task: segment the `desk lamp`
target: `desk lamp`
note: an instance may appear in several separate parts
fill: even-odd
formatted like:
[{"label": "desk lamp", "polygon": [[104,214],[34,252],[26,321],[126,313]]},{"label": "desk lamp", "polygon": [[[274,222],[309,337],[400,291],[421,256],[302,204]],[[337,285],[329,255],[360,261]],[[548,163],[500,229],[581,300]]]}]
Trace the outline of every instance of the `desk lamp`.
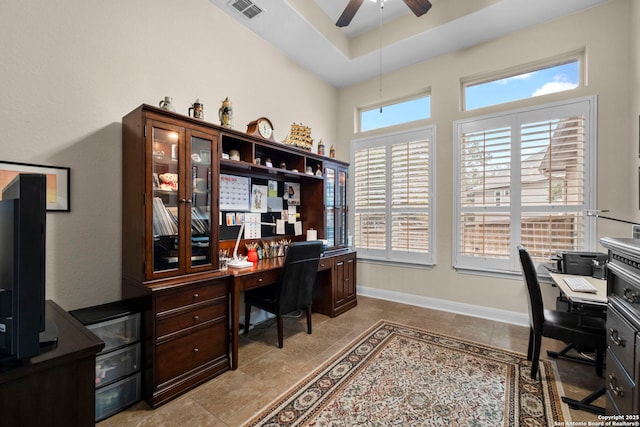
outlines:
[{"label": "desk lamp", "polygon": [[[253,263],[246,260],[246,257],[240,259],[237,252],[241,237],[245,227],[244,221],[241,225],[236,241],[233,253],[233,259],[227,263],[227,266],[233,268],[245,268],[252,267]],[[259,225],[269,225],[274,226],[277,224],[273,223],[260,222]]]}]

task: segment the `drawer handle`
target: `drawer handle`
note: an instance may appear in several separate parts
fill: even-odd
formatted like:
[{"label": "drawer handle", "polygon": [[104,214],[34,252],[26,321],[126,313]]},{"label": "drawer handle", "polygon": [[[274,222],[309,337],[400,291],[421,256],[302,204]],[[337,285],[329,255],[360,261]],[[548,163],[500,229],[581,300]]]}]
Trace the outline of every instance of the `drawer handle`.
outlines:
[{"label": "drawer handle", "polygon": [[617,381],[613,374],[609,374],[609,388],[612,393],[616,396],[622,398],[624,395],[624,391],[621,387],[617,385]]},{"label": "drawer handle", "polygon": [[258,278],[258,282],[262,282],[263,280],[263,278]]},{"label": "drawer handle", "polygon": [[197,347],[193,349],[194,354],[195,353],[198,353],[199,351],[199,347],[198,349]]},{"label": "drawer handle", "polygon": [[199,320],[199,316],[198,315],[194,315],[193,318],[194,321],[198,321]]},{"label": "drawer handle", "polygon": [[199,298],[199,294],[198,293],[194,293],[193,296],[194,300],[195,299]]},{"label": "drawer handle", "polygon": [[610,332],[611,332],[610,337],[611,341],[615,344],[620,347],[625,347],[627,341],[623,338],[619,337],[619,334],[617,330],[611,327]]},{"label": "drawer handle", "polygon": [[633,292],[633,290],[629,288],[625,288],[623,292],[623,296],[626,301],[632,304],[635,304],[638,300],[638,294]]}]

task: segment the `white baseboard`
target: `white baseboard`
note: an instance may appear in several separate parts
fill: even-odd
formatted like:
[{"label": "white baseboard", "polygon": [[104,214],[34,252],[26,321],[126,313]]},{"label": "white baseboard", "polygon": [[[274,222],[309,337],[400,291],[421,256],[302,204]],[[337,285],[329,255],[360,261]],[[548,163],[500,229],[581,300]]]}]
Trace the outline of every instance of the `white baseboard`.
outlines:
[{"label": "white baseboard", "polygon": [[358,285],[358,295],[407,304],[432,309],[455,313],[492,320],[528,327],[529,325],[529,316],[526,314],[462,303],[445,300],[419,296],[392,291],[363,287]]}]

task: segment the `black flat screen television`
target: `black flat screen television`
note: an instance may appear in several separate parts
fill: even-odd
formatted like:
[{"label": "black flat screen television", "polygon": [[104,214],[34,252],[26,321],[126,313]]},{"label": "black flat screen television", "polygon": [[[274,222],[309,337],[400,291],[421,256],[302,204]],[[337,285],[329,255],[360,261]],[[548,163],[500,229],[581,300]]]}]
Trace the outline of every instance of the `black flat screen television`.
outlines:
[{"label": "black flat screen television", "polygon": [[38,355],[48,346],[56,342],[55,325],[48,326],[45,317],[45,248],[46,226],[46,176],[42,174],[18,174],[2,191],[2,197],[0,201],[0,360],[22,360]]}]

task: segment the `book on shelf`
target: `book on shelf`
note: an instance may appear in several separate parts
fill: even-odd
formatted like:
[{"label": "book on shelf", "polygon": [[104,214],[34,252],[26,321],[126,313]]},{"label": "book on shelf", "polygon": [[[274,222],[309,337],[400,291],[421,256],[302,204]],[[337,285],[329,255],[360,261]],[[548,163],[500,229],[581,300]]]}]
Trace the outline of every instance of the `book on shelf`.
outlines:
[{"label": "book on shelf", "polygon": [[209,234],[209,214],[203,209],[199,207],[191,207],[191,225],[193,234]]},{"label": "book on shelf", "polygon": [[177,218],[165,206],[161,198],[155,197],[153,200],[153,223],[154,235],[174,235],[178,234]]}]

